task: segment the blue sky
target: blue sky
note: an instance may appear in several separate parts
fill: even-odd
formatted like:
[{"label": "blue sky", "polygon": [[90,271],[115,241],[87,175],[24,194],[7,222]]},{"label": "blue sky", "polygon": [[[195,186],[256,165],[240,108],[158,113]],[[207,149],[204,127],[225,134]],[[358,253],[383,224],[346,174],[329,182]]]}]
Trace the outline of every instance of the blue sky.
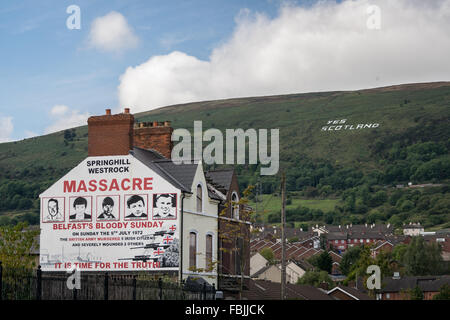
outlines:
[{"label": "blue sky", "polygon": [[[354,89],[403,82],[449,80],[448,54],[449,44],[448,11],[438,18],[419,15],[424,11],[420,4],[412,4],[413,10],[400,19],[390,20],[390,16],[398,16],[398,7],[387,8],[386,0],[379,0],[385,22],[380,30],[367,30],[365,8],[378,1],[356,0],[356,4],[328,1],[329,5],[316,6],[316,1],[243,0],[153,1],[72,0],[68,1],[15,1],[3,0],[0,4],[0,35],[2,44],[0,52],[0,142],[22,139],[28,136],[39,135],[79,123],[89,115],[102,114],[107,107],[114,108],[131,107],[135,112],[170,104],[218,98],[340,89]],[[103,50],[89,42],[94,20],[106,16],[114,11],[123,17],[137,44],[127,48],[126,38],[118,50]],[[367,43],[380,45],[368,53],[361,51],[355,58],[362,65],[372,64],[373,68],[365,69],[351,78],[345,73],[356,61],[345,52],[355,52],[355,48],[367,47]],[[68,30],[66,7],[77,4],[81,11],[81,30]],[[416,65],[399,62],[404,52],[395,50],[395,38],[402,39],[404,48],[417,50]],[[444,38],[439,50],[413,47],[419,38],[429,42],[430,35]],[[417,26],[405,29],[411,19],[430,22],[429,29]],[[289,79],[282,88],[267,79]],[[447,9],[449,0],[435,0]],[[389,57],[371,56],[377,50]],[[349,20],[342,21],[339,17],[348,13]],[[432,11],[442,12],[442,8],[426,8]],[[423,53],[434,59],[423,60]],[[345,21],[356,21],[351,26]],[[398,0],[406,6],[406,0]],[[324,61],[333,61],[328,66]]]},{"label": "blue sky", "polygon": [[[41,135],[52,120],[48,114],[53,105],[65,104],[82,112],[88,111],[92,114],[103,113],[105,107],[117,107],[117,88],[120,76],[128,66],[136,65],[157,54],[165,54],[175,50],[179,50],[202,59],[206,59],[215,45],[229,36],[234,28],[234,18],[243,7],[265,12],[270,15],[275,14],[279,5],[277,1],[142,1],[82,1],[78,0],[62,1],[41,1],[2,1],[0,5],[0,35],[3,44],[0,53],[0,86],[1,90],[0,115],[13,117],[14,129],[11,138],[15,140],[25,137],[27,130]],[[141,40],[137,48],[118,54],[87,48],[86,44],[91,24],[94,19],[113,11],[119,12],[125,17],[135,33]],[[66,13],[66,8],[74,3],[81,8],[81,30],[69,30],[66,26],[66,21],[70,14]]]}]

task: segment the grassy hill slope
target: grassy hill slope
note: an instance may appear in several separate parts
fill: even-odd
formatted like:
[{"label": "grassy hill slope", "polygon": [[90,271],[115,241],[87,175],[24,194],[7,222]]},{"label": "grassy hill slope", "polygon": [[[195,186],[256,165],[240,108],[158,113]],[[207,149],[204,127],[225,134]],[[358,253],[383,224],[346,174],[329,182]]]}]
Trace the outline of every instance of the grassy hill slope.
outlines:
[{"label": "grassy hill slope", "polygon": [[[203,120],[203,129],[217,128],[223,131],[228,128],[280,129],[280,160],[288,175],[288,189],[313,193],[305,196],[315,196],[313,188],[317,189],[322,197],[329,194],[340,197],[345,190],[364,184],[366,180],[375,180],[368,183],[371,193],[377,192],[370,186],[406,182],[415,176],[418,182],[447,180],[448,176],[430,176],[417,174],[417,168],[431,161],[438,162],[442,172],[442,163],[447,164],[450,142],[450,81],[396,86],[348,92],[328,92],[208,101],[176,105],[136,114],[137,121],[172,121],[173,128],[186,128],[192,131],[194,120]],[[87,126],[73,129],[20,141],[0,144],[0,194],[8,197],[4,206],[0,205],[0,213],[38,211],[36,196],[87,156]],[[346,124],[356,124],[378,123],[379,127],[375,129],[329,131],[321,131],[328,121],[346,119]],[[421,152],[412,150],[411,146],[426,142],[443,144],[444,151],[433,154],[430,159],[416,159]],[[260,174],[255,166],[241,166],[237,168],[242,185],[256,182]],[[271,193],[278,183],[276,177],[264,177],[264,193]],[[390,165],[393,169],[405,167],[404,172],[389,175]],[[411,152],[404,156],[395,156],[394,152]],[[339,186],[339,180],[347,180],[351,179],[344,184]]]}]

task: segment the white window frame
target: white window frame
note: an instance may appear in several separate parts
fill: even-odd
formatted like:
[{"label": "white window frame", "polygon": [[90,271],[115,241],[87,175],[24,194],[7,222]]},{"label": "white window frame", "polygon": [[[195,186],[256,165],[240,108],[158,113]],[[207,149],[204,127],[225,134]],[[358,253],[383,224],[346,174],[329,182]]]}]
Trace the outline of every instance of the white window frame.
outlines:
[{"label": "white window frame", "polygon": [[[240,213],[239,210],[239,205],[236,205],[236,208],[233,204],[233,197],[235,196],[237,200],[236,203],[240,201],[239,196],[236,191],[233,191],[232,195],[231,196],[231,203],[232,209],[231,207],[232,217],[234,219],[239,220]],[[236,209],[236,216],[234,213]]]},{"label": "white window frame", "polygon": [[[206,240],[208,235],[212,236],[211,253],[212,251],[212,262],[216,261],[215,260],[215,247],[214,249],[215,237],[214,232],[211,231],[207,231],[205,235],[205,269],[209,266],[207,265],[206,248]],[[214,271],[214,266],[213,269]]]},{"label": "white window frame", "polygon": [[198,266],[198,257],[199,249],[198,245],[199,237],[199,233],[197,230],[193,229],[191,229],[188,234],[189,234],[188,248],[189,258],[188,264],[188,268],[190,268],[191,264],[190,257],[190,237],[191,233],[195,233],[196,234],[195,255],[195,266],[194,266],[197,270]]},{"label": "white window frame", "polygon": [[[202,213],[204,212],[205,194],[204,187],[202,182],[198,182],[196,185],[196,196],[195,200],[196,200],[195,206],[195,210],[197,213]],[[197,194],[199,185],[201,188],[201,198],[201,211],[199,212],[197,209],[198,194]]]}]

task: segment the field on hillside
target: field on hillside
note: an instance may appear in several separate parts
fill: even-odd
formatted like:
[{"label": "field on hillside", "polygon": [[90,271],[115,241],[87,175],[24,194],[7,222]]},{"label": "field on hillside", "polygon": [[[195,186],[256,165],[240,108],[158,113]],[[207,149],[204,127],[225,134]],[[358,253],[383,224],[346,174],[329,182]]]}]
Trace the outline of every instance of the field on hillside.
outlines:
[{"label": "field on hillside", "polygon": [[[281,211],[281,196],[278,194],[272,194],[268,195],[264,194],[259,196],[259,200],[257,204],[254,199],[249,201],[248,203],[255,211],[255,215],[260,217],[264,217],[264,221],[267,222],[267,217],[271,214],[279,214]],[[291,201],[286,205],[286,209],[294,209],[300,206],[305,207],[312,209],[319,209],[325,212],[331,212],[335,209],[335,205],[339,203],[340,199],[303,199],[297,195],[290,196]]]}]

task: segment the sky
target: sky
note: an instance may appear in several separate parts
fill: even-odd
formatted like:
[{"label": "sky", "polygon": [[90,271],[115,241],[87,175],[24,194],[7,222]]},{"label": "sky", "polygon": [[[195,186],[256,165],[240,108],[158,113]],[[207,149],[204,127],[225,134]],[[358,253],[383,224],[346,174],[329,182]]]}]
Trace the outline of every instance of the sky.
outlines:
[{"label": "sky", "polygon": [[320,1],[240,0],[183,0],[179,1],[57,0],[23,1],[1,0],[0,8],[0,143],[24,139],[86,124],[88,116],[103,114],[107,107],[118,113],[128,106],[132,113],[150,110],[173,104],[228,98],[339,90],[353,90],[405,83],[440,81],[450,81],[450,0],[324,0]]}]

